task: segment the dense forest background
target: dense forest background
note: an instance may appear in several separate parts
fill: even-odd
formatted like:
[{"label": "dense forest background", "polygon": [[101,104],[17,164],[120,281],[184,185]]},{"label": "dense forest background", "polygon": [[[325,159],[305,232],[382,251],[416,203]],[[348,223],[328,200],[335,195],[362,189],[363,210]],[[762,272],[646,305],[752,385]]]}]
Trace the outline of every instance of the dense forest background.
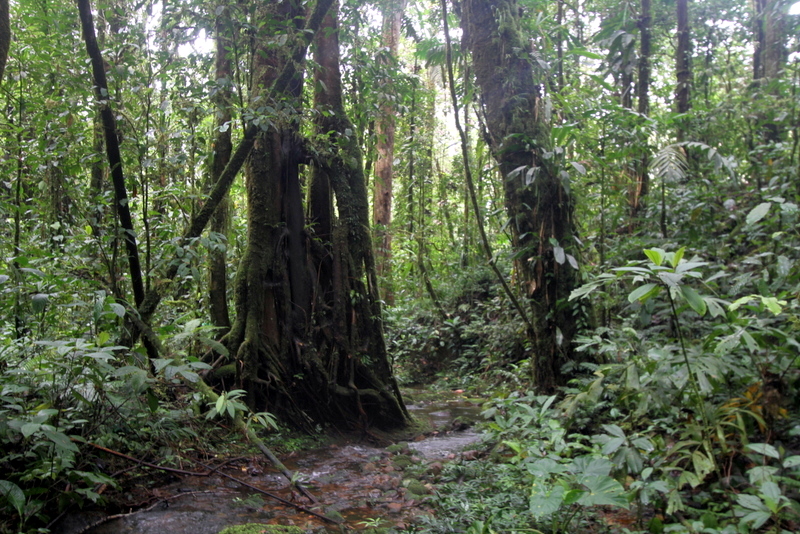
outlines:
[{"label": "dense forest background", "polygon": [[98,445],[169,465],[189,443],[224,444],[234,427],[252,439],[294,431],[399,429],[412,424],[400,386],[425,383],[484,394],[490,455],[476,467],[444,470],[438,520],[418,529],[445,532],[567,532],[589,521],[593,506],[630,510],[637,516],[629,532],[790,532],[798,530],[800,264],[797,204],[800,186],[800,7],[784,0],[539,1],[535,0],[382,1],[0,0],[0,98],[2,102],[0,177],[0,531],[47,529],[68,508],[103,501],[99,487],[118,483],[95,459]]}]

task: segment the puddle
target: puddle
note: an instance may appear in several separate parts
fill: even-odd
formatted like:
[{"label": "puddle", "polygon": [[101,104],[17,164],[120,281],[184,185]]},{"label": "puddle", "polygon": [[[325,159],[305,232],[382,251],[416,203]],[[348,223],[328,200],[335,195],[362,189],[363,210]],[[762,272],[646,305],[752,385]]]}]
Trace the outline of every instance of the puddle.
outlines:
[{"label": "puddle", "polygon": [[[304,475],[308,489],[321,501],[313,510],[321,514],[337,511],[344,519],[346,528],[352,530],[372,529],[380,519],[379,526],[402,528],[414,521],[416,516],[429,513],[423,494],[435,490],[435,474],[441,467],[440,462],[456,457],[458,452],[480,440],[480,433],[462,423],[479,420],[480,405],[446,392],[432,401],[418,401],[407,407],[414,418],[430,420],[433,433],[409,444],[410,450],[401,451],[402,458],[382,448],[356,443],[288,454],[281,458],[288,468]],[[178,534],[216,534],[227,526],[246,523],[293,525],[315,532],[341,532],[340,527],[271,499],[222,476],[215,475],[210,477],[183,477],[176,482],[150,491],[156,507],[102,523],[92,528],[86,528],[103,519],[103,515],[77,514],[68,518],[52,532],[63,534],[151,534],[167,532]],[[267,460],[259,457],[226,468],[225,473],[304,507],[313,508],[308,499],[292,491],[287,480],[272,467]],[[400,460],[414,465],[405,471],[401,470]]]}]

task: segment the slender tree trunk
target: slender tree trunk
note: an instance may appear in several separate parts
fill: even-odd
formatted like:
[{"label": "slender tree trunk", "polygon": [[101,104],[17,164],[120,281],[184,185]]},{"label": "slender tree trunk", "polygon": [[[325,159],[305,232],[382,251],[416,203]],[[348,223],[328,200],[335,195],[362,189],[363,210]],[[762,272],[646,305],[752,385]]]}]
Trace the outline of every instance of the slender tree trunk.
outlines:
[{"label": "slender tree trunk", "polygon": [[[393,168],[395,141],[395,115],[397,110],[392,98],[385,100],[375,121],[377,157],[375,163],[375,169],[373,211],[373,219],[376,229],[377,263],[379,276],[382,282],[384,299],[390,303],[394,300],[391,281],[391,252],[392,236],[391,232],[393,193]],[[383,45],[388,55],[383,62],[393,68],[397,61],[402,16],[405,8],[405,0],[387,0],[383,21]],[[391,79],[383,80],[382,91],[388,95],[395,94]]]},{"label": "slender tree trunk", "polygon": [[78,4],[83,34],[87,50],[91,60],[96,95],[100,103],[100,111],[104,129],[106,150],[115,193],[115,206],[121,228],[124,233],[135,305],[139,306],[143,303],[145,293],[135,233],[132,220],[123,171],[115,118],[108,102],[109,96],[103,59],[97,43],[89,0],[78,0]]},{"label": "slender tree trunk", "polygon": [[[637,102],[637,111],[642,117],[647,117],[650,111],[649,98],[651,67],[651,0],[641,0],[638,24],[640,35],[640,52],[638,61]],[[648,167],[649,163],[647,143],[646,139],[638,143],[640,154],[635,163],[635,185],[629,201],[632,221],[636,220],[641,212],[643,199],[649,194],[649,180]]]},{"label": "slender tree trunk", "polygon": [[[231,61],[229,49],[232,42],[230,38],[231,27],[227,23],[229,15],[226,11],[216,17],[215,26],[216,53],[215,62],[215,77],[219,87],[215,98],[217,111],[216,136],[211,167],[210,184],[216,184],[230,159],[233,148],[231,139],[232,121],[231,107],[232,92],[230,88],[233,82]],[[219,246],[211,250],[209,261],[209,293],[210,315],[212,323],[224,333],[228,332],[231,325],[228,307],[227,290],[227,239],[220,239]],[[220,238],[227,237],[230,217],[229,210],[229,196],[225,195],[211,218],[210,231],[217,234]]]},{"label": "slender tree trunk", "polygon": [[10,15],[9,4],[9,0],[0,0],[0,84],[2,84],[3,76],[6,64],[11,42]]},{"label": "slender tree trunk", "polygon": [[766,6],[769,0],[754,0],[753,29],[754,36],[753,47],[753,80],[756,81],[764,78],[764,69],[762,59],[765,48],[765,31],[764,33]]},{"label": "slender tree trunk", "polygon": [[505,178],[505,201],[515,254],[515,268],[528,296],[532,314],[532,343],[535,384],[544,391],[549,391],[562,382],[561,367],[572,355],[571,345],[576,326],[576,315],[568,302],[569,295],[576,283],[577,276],[567,257],[574,248],[573,200],[552,161],[546,158],[550,140],[540,93],[541,81],[536,81],[526,53],[509,54],[509,50],[529,51],[529,45],[520,28],[519,7],[515,0],[466,0],[463,5],[462,27],[467,48],[471,51],[473,68],[481,94],[491,150]]},{"label": "slender tree trunk", "polygon": [[[677,0],[676,6],[677,14],[677,36],[676,69],[677,82],[675,98],[676,111],[680,114],[688,113],[691,107],[692,72],[691,68],[692,52],[688,6],[689,0]],[[678,141],[683,141],[686,133],[685,119],[681,119],[678,129]]]}]

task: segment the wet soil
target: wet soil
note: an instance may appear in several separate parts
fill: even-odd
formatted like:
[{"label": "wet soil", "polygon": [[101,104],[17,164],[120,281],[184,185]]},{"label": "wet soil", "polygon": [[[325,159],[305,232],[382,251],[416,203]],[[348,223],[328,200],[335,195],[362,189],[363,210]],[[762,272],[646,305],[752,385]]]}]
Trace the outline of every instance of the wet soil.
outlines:
[{"label": "wet soil", "polygon": [[168,532],[178,534],[216,534],[227,526],[248,523],[292,525],[317,533],[363,530],[376,527],[402,529],[431,512],[426,503],[435,486],[438,474],[446,461],[458,461],[464,449],[474,445],[481,436],[470,424],[479,419],[480,405],[454,393],[431,394],[411,391],[410,397],[417,400],[407,406],[416,420],[429,423],[429,430],[407,442],[382,447],[366,443],[341,443],[318,449],[292,453],[281,458],[288,468],[301,474],[308,488],[321,503],[314,505],[291,489],[289,482],[265,459],[254,457],[229,464],[221,472],[319,513],[341,521],[341,525],[328,522],[262,495],[220,474],[206,477],[179,476],[170,483],[147,491],[151,497],[147,507],[108,521],[106,515],[99,513],[77,514],[68,518],[55,532],[65,534],[151,534]]}]

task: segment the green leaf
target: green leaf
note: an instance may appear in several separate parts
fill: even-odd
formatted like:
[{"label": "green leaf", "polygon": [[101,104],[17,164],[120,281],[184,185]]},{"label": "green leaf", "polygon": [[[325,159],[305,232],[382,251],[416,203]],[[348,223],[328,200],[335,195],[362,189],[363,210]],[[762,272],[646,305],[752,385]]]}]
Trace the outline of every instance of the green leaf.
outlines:
[{"label": "green leaf", "polygon": [[126,313],[125,307],[118,303],[111,303],[109,306],[114,314],[121,318],[125,316],[125,311]]},{"label": "green leaf", "polygon": [[670,259],[670,262],[673,268],[677,268],[677,267],[680,263],[680,262],[684,255],[685,251],[685,247],[681,247],[679,250],[674,253]]},{"label": "green leaf", "polygon": [[626,437],[624,432],[618,425],[614,424],[603,424],[602,427],[607,433],[614,436],[619,437],[624,439]]},{"label": "green leaf", "polygon": [[625,491],[622,485],[617,481],[609,476],[603,475],[601,476],[594,476],[585,478],[582,482],[589,491],[582,496],[578,502],[586,506],[605,505],[615,506],[628,509],[628,502],[625,496]]},{"label": "green leaf", "polygon": [[604,445],[602,449],[602,453],[606,455],[612,454],[618,450],[625,442],[625,438],[615,437],[608,440]]},{"label": "green leaf", "polygon": [[22,435],[26,438],[30,436],[36,432],[41,428],[41,424],[33,422],[30,422],[22,425],[21,430]]},{"label": "green leaf", "polygon": [[47,430],[43,430],[43,434],[54,443],[55,443],[58,448],[74,452],[80,452],[76,445],[72,442],[68,436],[60,432]]},{"label": "green leaf", "polygon": [[661,266],[664,260],[666,255],[665,251],[659,248],[655,248],[651,249],[645,249],[644,252],[647,257],[651,260],[651,262],[657,266]]},{"label": "green leaf", "polygon": [[19,515],[22,516],[25,508],[26,500],[23,491],[15,483],[5,480],[0,480],[0,495],[8,501],[16,510]]},{"label": "green leaf", "polygon": [[701,451],[695,450],[692,454],[692,461],[694,469],[699,481],[703,481],[707,475],[711,473],[714,469],[714,465],[711,459]]},{"label": "green leaf", "polygon": [[707,308],[706,303],[702,297],[692,288],[685,285],[681,285],[680,288],[681,293],[693,310],[697,312],[701,317],[705,315]]},{"label": "green leaf", "polygon": [[636,301],[644,302],[659,292],[660,289],[658,285],[654,283],[647,283],[637,288],[628,295],[628,301],[632,303]]},{"label": "green leaf", "polygon": [[783,467],[786,468],[791,468],[800,465],[800,455],[793,455],[795,456],[790,456],[784,459],[783,463]]},{"label": "green leaf", "polygon": [[46,307],[49,302],[49,298],[48,294],[42,293],[38,293],[31,296],[32,302],[32,306],[34,313],[42,313]]},{"label": "green leaf", "polygon": [[742,517],[742,523],[751,523],[751,527],[756,530],[765,524],[771,517],[770,511],[754,511]]},{"label": "green leaf", "polygon": [[786,304],[786,301],[781,301],[774,297],[762,297],[761,300],[765,307],[775,315],[778,315],[782,313],[783,309],[781,304]]},{"label": "green leaf", "polygon": [[159,406],[159,400],[148,387],[147,394],[147,403],[150,410],[154,413],[158,410]]},{"label": "green leaf", "polygon": [[764,504],[760,498],[754,495],[746,494],[740,494],[736,496],[736,498],[739,505],[747,509],[755,511],[768,511],[767,507]]},{"label": "green leaf", "polygon": [[769,211],[772,203],[770,202],[763,202],[758,205],[749,212],[746,218],[746,224],[750,225],[755,223],[759,221],[764,218]]},{"label": "green leaf", "polygon": [[760,454],[776,459],[780,459],[780,455],[776,448],[771,445],[764,443],[752,443],[745,446],[745,448]]},{"label": "green leaf", "polygon": [[560,507],[563,501],[565,490],[564,486],[558,485],[548,488],[544,483],[535,481],[532,485],[529,503],[529,511],[536,519],[555,513]]},{"label": "green leaf", "polygon": [[553,247],[554,258],[559,265],[563,265],[566,260],[566,256],[563,247],[557,246]]}]

